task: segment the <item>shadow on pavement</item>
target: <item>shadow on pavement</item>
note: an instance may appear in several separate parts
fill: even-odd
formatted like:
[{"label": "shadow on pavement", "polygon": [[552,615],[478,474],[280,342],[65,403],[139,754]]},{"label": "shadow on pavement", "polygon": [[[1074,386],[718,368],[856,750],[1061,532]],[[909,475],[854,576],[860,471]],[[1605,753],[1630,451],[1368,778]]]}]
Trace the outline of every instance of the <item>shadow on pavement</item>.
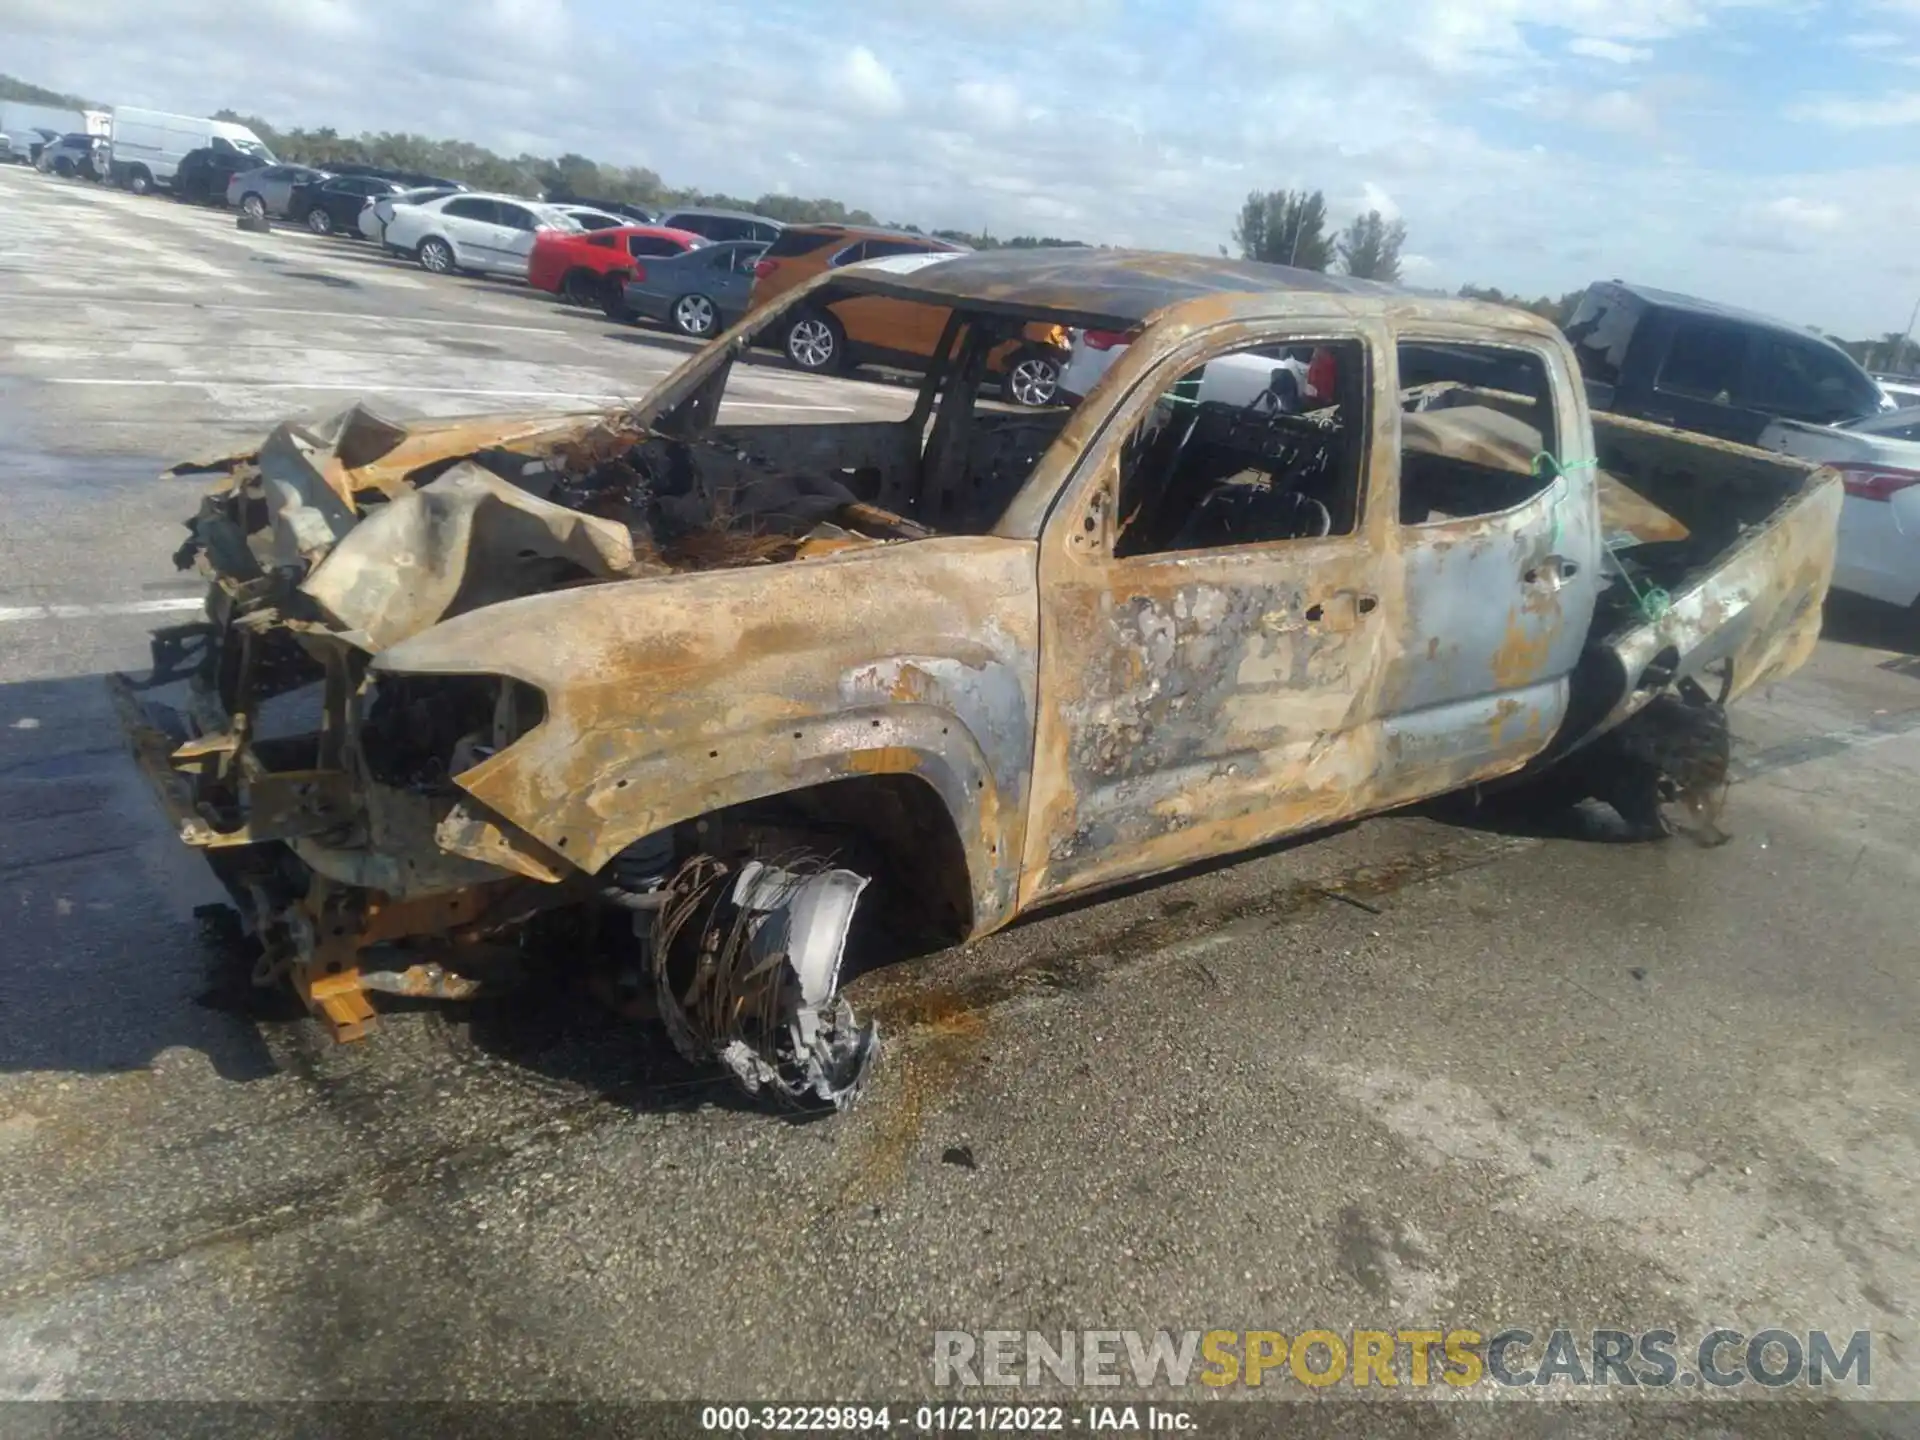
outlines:
[{"label": "shadow on pavement", "polygon": [[180,1046],[202,1052],[224,1078],[261,1079],[276,1068],[256,1026],[199,1003],[223,956],[207,942],[193,909],[220,896],[200,862],[174,840],[121,743],[117,719],[100,676],[0,685],[0,914],[0,1069],[109,1073],[146,1067],[163,1051]]},{"label": "shadow on pavement", "polygon": [[552,982],[465,1006],[376,997],[385,1024],[364,1042],[375,1054],[350,1057],[330,1040],[286,986],[255,986],[252,945],[199,854],[176,841],[121,740],[119,724],[101,675],[0,685],[0,975],[0,1070],[104,1074],[143,1069],[168,1049],[196,1050],[227,1081],[254,1082],[294,1066],[320,1078],[372,1065],[376,1073],[419,1065],[422,1041],[439,1067],[488,1058],[632,1109],[760,1108],[718,1073],[683,1062],[658,1024],[616,1014],[593,983],[587,954],[556,945]]},{"label": "shadow on pavement", "polygon": [[1549,839],[1608,844],[1646,843],[1645,838],[1635,833],[1610,806],[1592,798],[1571,803],[1543,789],[1522,786],[1500,791],[1467,791],[1439,797],[1415,807],[1412,812],[1449,827],[1518,838]]}]

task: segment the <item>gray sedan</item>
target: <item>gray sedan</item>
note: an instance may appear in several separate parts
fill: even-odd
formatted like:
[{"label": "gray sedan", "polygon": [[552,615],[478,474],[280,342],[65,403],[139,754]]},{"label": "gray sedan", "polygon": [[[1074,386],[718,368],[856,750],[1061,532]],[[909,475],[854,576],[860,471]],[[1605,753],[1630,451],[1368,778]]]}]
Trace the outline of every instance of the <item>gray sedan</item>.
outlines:
[{"label": "gray sedan", "polygon": [[287,216],[294,189],[299,185],[314,184],[329,178],[330,172],[295,164],[280,163],[234,174],[228,181],[226,199],[228,206],[236,206],[251,215],[283,218]]},{"label": "gray sedan", "polygon": [[617,318],[640,317],[662,322],[684,335],[705,339],[732,325],[747,312],[756,263],[767,248],[767,241],[719,242],[670,256],[648,256],[635,261],[636,277],[623,288],[625,314]]}]

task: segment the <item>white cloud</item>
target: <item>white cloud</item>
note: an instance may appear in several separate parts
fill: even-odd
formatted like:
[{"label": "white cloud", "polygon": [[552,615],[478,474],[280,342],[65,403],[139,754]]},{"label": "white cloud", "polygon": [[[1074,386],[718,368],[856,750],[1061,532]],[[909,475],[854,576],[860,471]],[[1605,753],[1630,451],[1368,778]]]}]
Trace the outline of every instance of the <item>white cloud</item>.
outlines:
[{"label": "white cloud", "polygon": [[1024,109],[1019,89],[1012,83],[1003,79],[985,80],[965,80],[954,86],[954,99],[961,116],[972,126],[982,130],[997,131],[1012,130],[1022,122]]},{"label": "white cloud", "polygon": [[1369,180],[1363,182],[1361,200],[1356,209],[1361,212],[1377,211],[1389,222],[1401,218],[1401,210],[1394,198],[1385,188]]},{"label": "white cloud", "polygon": [[1848,48],[1864,51],[1878,51],[1897,48],[1909,43],[1909,37],[1893,31],[1866,31],[1846,34],[1840,37],[1840,43]]},{"label": "white cloud", "polygon": [[1617,64],[1632,64],[1648,59],[1653,53],[1649,47],[1629,45],[1619,41],[1589,36],[1580,36],[1569,42],[1566,48],[1569,53]]},{"label": "white cloud", "polygon": [[858,111],[877,117],[895,117],[905,109],[905,99],[900,86],[887,66],[865,45],[857,45],[848,51],[833,71],[830,78],[840,97]]},{"label": "white cloud", "polygon": [[1790,194],[1768,202],[1761,208],[1765,216],[1786,225],[1818,232],[1830,232],[1838,230],[1846,223],[1846,213],[1839,205],[1827,201],[1807,200]]},{"label": "white cloud", "polygon": [[1654,104],[1642,93],[1624,90],[1611,90],[1580,98],[1575,108],[1587,123],[1597,128],[1637,138],[1653,139],[1659,133],[1659,116]]},{"label": "white cloud", "polygon": [[1348,0],[1336,5],[1314,0],[1202,0],[1207,14],[1249,43],[1265,44],[1275,60],[1293,56],[1310,62],[1328,50],[1362,54],[1386,68],[1408,67],[1444,78],[1466,79],[1536,66],[1544,59],[1529,32],[1563,32],[1571,53],[1621,62],[1649,58],[1652,44],[1704,29],[1744,9],[1794,3],[1790,0]]},{"label": "white cloud", "polygon": [[1812,97],[1792,107],[1789,113],[1792,117],[1847,130],[1899,127],[1920,124],[1920,92],[1907,91],[1862,98],[1832,95]]},{"label": "white cloud", "polygon": [[[1468,280],[1532,294],[1565,292],[1599,276],[1623,275],[1862,335],[1904,323],[1915,282],[1900,274],[1920,219],[1920,163],[1867,168],[1902,132],[1873,133],[1861,120],[1875,90],[1860,75],[1901,73],[1836,42],[1827,53],[1850,68],[1805,105],[1849,104],[1838,122],[1862,132],[1810,173],[1765,173],[1764,157],[1789,151],[1780,102],[1762,88],[1713,94],[1672,73],[1677,37],[1721,49],[1772,35],[1742,26],[1751,5],[1683,0],[1199,0],[1178,12],[1110,0],[698,0],[477,0],[451,32],[443,0],[261,0],[238,26],[219,0],[0,0],[0,69],[111,102],[204,113],[226,105],[286,124],[422,131],[513,152],[577,153],[656,169],[670,183],[749,197],[772,191],[834,197],[890,220],[1215,253],[1247,192],[1287,186],[1325,188],[1337,222],[1374,207],[1409,224],[1408,278],[1446,289]],[[1892,13],[1830,24],[1832,34],[1904,27]],[[1601,69],[1624,51],[1652,51],[1640,68]],[[166,35],[164,47],[111,43],[133,31]],[[405,84],[368,83],[368,57]],[[1722,160],[1731,135],[1747,148],[1741,167]],[[1807,0],[1753,0],[1791,10]]]},{"label": "white cloud", "polygon": [[1836,244],[1844,242],[1849,210],[1837,200],[1789,194],[1741,205],[1708,237],[1713,245],[1766,254],[1801,255],[1830,252]]}]

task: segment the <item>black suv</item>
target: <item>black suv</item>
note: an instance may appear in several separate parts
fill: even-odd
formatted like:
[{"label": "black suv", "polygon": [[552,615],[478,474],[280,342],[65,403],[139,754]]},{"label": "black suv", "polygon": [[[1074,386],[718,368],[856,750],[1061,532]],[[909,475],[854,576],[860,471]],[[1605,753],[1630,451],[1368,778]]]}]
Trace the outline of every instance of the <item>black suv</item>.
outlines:
[{"label": "black suv", "polygon": [[176,198],[201,204],[214,203],[224,204],[229,180],[233,174],[257,169],[268,162],[255,155],[228,148],[204,147],[188,152],[179,163],[172,184],[172,191]]},{"label": "black suv", "polygon": [[1751,445],[1776,418],[1829,427],[1878,414],[1884,406],[1879,388],[1857,363],[1828,338],[1775,319],[1689,296],[1617,281],[1591,284],[1564,330],[1574,345],[1592,407]]},{"label": "black suv", "polygon": [[468,187],[462,182],[426,173],[359,162],[326,162],[323,167],[329,174],[340,176],[354,176],[391,181],[401,188],[443,188],[449,190],[461,190]]}]

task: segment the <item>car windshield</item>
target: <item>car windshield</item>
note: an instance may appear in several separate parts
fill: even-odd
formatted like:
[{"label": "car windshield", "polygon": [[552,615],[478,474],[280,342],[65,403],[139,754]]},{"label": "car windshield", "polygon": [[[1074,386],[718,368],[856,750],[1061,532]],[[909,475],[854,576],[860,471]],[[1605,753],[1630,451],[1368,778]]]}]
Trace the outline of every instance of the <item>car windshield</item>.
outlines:
[{"label": "car windshield", "polygon": [[266,165],[277,164],[276,158],[268,147],[256,140],[236,139],[229,141],[235,148]]}]

